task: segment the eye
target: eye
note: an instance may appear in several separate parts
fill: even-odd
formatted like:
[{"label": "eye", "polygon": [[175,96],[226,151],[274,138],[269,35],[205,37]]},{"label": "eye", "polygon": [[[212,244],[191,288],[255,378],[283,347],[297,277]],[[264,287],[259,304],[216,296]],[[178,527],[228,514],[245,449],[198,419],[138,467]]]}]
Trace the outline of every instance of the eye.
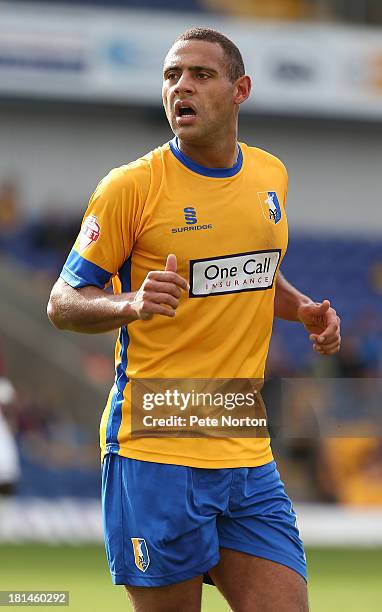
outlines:
[{"label": "eye", "polygon": [[208,74],[201,72],[199,73],[197,73],[197,78],[203,80],[208,78],[209,76]]},{"label": "eye", "polygon": [[165,77],[166,80],[175,80],[178,76],[178,74],[174,72],[170,72],[166,74]]}]

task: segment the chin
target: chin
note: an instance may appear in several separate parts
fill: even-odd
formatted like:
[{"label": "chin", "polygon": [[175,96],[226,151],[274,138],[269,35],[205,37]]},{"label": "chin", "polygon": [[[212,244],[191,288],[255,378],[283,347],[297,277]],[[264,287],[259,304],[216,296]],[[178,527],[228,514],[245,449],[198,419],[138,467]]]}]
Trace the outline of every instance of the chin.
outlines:
[{"label": "chin", "polygon": [[180,139],[185,142],[196,143],[202,139],[202,135],[198,129],[193,126],[181,127],[176,126],[176,129],[173,129],[174,134]]}]

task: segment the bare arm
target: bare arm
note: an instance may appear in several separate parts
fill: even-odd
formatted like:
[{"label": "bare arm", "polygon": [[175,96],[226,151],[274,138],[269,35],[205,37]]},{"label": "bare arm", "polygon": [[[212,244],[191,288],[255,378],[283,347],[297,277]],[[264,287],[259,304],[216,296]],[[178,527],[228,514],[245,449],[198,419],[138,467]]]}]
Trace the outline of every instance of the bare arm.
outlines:
[{"label": "bare arm", "polygon": [[277,276],[275,298],[275,317],[291,321],[301,321],[297,314],[299,307],[303,304],[307,304],[312,303],[312,300],[307,296],[298,291],[295,287],[288,282],[283,275],[279,272]]},{"label": "bare arm", "polygon": [[275,304],[275,316],[279,318],[302,323],[309,334],[309,338],[313,345],[313,349],[320,354],[331,355],[339,351],[341,342],[340,329],[340,319],[335,311],[330,305],[329,300],[324,300],[319,303],[314,302],[307,296],[300,292],[292,285],[279,273],[276,281]]},{"label": "bare arm", "polygon": [[124,293],[117,295],[109,294],[95,286],[87,286],[75,290],[62,279],[58,279],[52,290],[47,309],[48,316],[52,323],[59,329],[87,333],[100,333],[115,329],[139,319],[144,320],[149,320],[156,314],[173,317],[183,290],[188,288],[187,281],[177,274],[176,269],[177,265],[175,255],[168,255],[165,271],[153,271],[149,273],[138,291],[134,293]]},{"label": "bare arm", "polygon": [[131,305],[135,294],[111,295],[95,286],[91,286],[75,289],[66,283],[63,279],[59,278],[53,287],[50,297],[47,310],[48,316],[52,323],[59,329],[87,333],[99,333],[109,331],[130,323],[138,318]]}]

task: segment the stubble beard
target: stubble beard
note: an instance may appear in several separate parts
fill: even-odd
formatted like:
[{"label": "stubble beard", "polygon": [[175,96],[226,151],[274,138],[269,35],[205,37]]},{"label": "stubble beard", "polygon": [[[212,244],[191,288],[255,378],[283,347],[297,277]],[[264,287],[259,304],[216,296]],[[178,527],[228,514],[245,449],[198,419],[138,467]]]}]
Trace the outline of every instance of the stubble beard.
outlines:
[{"label": "stubble beard", "polygon": [[203,125],[178,127],[175,123],[175,130],[171,125],[171,128],[175,135],[182,141],[194,146],[207,147],[212,145],[216,140],[222,136],[221,131],[218,126],[210,123],[206,123]]}]

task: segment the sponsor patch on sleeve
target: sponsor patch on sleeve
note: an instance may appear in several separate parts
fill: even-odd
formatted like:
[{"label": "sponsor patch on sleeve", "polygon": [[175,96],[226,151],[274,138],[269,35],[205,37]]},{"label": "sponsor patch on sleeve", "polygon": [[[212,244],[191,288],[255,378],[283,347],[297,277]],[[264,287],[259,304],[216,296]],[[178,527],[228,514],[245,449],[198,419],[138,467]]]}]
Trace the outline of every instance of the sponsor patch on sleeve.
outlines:
[{"label": "sponsor patch on sleeve", "polygon": [[87,248],[98,240],[100,236],[101,230],[100,226],[95,215],[90,215],[84,220],[79,236],[79,251],[81,252]]}]

